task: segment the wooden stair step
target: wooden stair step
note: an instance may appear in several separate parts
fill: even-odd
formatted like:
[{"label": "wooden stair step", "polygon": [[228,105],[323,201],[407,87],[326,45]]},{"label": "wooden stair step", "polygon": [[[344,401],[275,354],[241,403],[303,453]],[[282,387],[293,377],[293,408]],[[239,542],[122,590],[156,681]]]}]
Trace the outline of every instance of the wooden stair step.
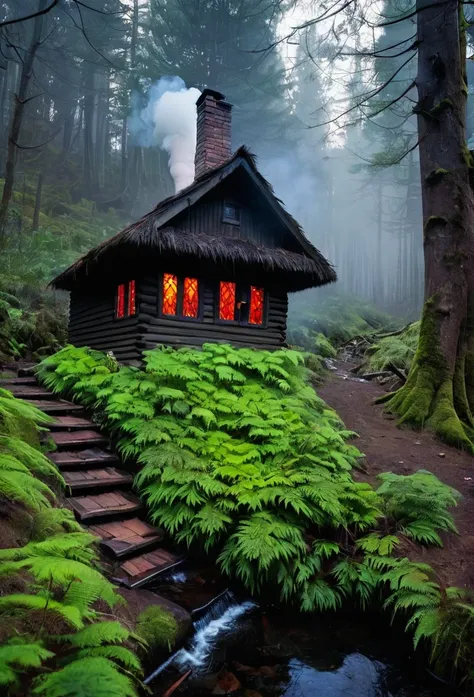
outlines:
[{"label": "wooden stair step", "polygon": [[58,448],[59,449],[64,449],[78,447],[82,447],[86,445],[108,444],[108,439],[97,430],[88,429],[74,432],[53,432],[50,434],[52,439]]},{"label": "wooden stair step", "polygon": [[114,467],[106,467],[101,469],[100,468],[77,470],[63,470],[62,474],[67,484],[70,488],[73,494],[78,491],[85,489],[102,488],[106,488],[133,484],[133,476],[126,472],[119,470]]},{"label": "wooden stair step", "polygon": [[135,517],[129,519],[105,522],[91,526],[89,530],[100,537],[104,540],[117,539],[124,540],[137,535],[144,537],[160,534],[163,535],[162,531],[150,525],[141,519]]},{"label": "wooden stair step", "polygon": [[117,559],[122,558],[131,554],[136,554],[157,545],[164,538],[164,532],[149,525],[138,518],[133,518],[129,519],[108,522],[104,522],[92,526],[87,529],[102,539],[101,545],[104,549]]},{"label": "wooden stair step", "polygon": [[117,456],[112,453],[103,450],[97,447],[87,449],[70,451],[64,450],[48,454],[49,459],[62,471],[69,470],[91,469],[93,467],[102,467],[112,465],[119,462]]},{"label": "wooden stair step", "polygon": [[38,400],[28,399],[26,401],[49,415],[70,414],[72,413],[77,414],[82,414],[84,411],[83,407],[75,404],[66,400]]},{"label": "wooden stair step", "polygon": [[18,369],[17,373],[18,377],[33,376],[35,375],[35,369],[37,365],[37,363],[31,363],[29,364],[23,364],[23,366]]},{"label": "wooden stair step", "polygon": [[13,395],[19,398],[31,400],[56,400],[56,395],[47,389],[35,384],[30,385],[16,384],[10,384],[4,388],[12,392]]},{"label": "wooden stair step", "polygon": [[37,380],[33,375],[28,377],[11,377],[0,380],[0,387],[7,389],[9,389],[8,385],[37,385]]},{"label": "wooden stair step", "polygon": [[66,415],[62,416],[57,416],[52,424],[48,425],[51,431],[73,431],[87,429],[92,429],[96,428],[96,424],[89,419],[70,415]]},{"label": "wooden stair step", "polygon": [[120,575],[118,579],[122,584],[132,588],[144,585],[154,577],[182,561],[183,557],[162,548],[158,548],[150,552],[145,553],[132,557],[120,565],[119,570]]},{"label": "wooden stair step", "polygon": [[129,492],[123,492],[118,490],[114,490],[110,492],[93,495],[77,496],[68,498],[66,503],[75,513],[77,518],[81,521],[91,520],[97,518],[108,517],[133,513],[138,512],[142,507],[140,500]]}]

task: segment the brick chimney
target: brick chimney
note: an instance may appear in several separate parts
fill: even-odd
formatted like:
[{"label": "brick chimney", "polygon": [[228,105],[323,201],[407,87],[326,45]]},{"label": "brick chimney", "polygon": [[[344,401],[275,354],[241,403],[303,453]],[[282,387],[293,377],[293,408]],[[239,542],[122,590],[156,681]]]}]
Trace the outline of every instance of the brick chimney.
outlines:
[{"label": "brick chimney", "polygon": [[232,105],[226,102],[224,94],[205,88],[196,102],[197,110],[197,137],[195,159],[195,178],[201,177],[208,169],[218,166],[231,157],[231,113]]}]

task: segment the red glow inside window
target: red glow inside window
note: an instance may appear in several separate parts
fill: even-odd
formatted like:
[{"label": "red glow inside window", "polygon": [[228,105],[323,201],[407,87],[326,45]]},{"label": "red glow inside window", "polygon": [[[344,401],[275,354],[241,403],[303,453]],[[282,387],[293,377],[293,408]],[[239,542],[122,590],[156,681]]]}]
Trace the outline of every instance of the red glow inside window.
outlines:
[{"label": "red glow inside window", "polygon": [[162,313],[165,315],[177,315],[177,293],[178,285],[177,276],[165,273],[163,274],[162,303]]},{"label": "red glow inside window", "polygon": [[264,289],[251,286],[250,291],[249,323],[259,325],[263,324],[264,302]]},{"label": "red glow inside window", "polygon": [[116,310],[116,318],[123,318],[125,315],[125,284],[120,284],[117,289]]},{"label": "red glow inside window", "polygon": [[222,320],[235,320],[235,304],[236,288],[235,283],[229,282],[220,282],[219,307],[219,318]]},{"label": "red glow inside window", "polygon": [[183,311],[182,313],[184,317],[191,317],[196,318],[198,315],[199,300],[198,289],[198,280],[194,278],[186,278],[184,279],[183,292]]},{"label": "red glow inside window", "polygon": [[130,316],[135,315],[136,311],[136,301],[135,280],[130,280],[128,286],[128,315]]}]

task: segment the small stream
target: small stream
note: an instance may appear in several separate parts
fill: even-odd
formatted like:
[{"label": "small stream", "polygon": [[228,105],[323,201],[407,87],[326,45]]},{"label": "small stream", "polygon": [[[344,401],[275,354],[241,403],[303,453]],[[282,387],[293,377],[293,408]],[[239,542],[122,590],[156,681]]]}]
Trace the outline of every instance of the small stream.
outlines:
[{"label": "small stream", "polygon": [[[187,643],[147,677],[146,681],[155,697],[171,696],[202,697],[231,694],[235,697],[447,697],[452,694],[448,686],[435,679],[413,656],[410,642],[397,632],[392,636],[389,624],[378,615],[355,613],[349,617],[338,614],[310,615],[289,612],[273,607],[265,607],[230,590],[220,591],[216,600],[193,612],[194,631]],[[186,587],[186,573],[182,573],[181,580]]]}]

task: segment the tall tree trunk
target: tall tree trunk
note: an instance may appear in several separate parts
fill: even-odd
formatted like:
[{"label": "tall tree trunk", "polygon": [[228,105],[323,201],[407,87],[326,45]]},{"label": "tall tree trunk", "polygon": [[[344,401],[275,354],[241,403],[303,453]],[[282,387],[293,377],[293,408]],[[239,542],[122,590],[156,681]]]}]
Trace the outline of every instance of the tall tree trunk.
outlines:
[{"label": "tall tree trunk", "polygon": [[[141,157],[141,149],[139,145],[134,145],[129,157],[128,165],[130,169],[128,178],[129,184],[129,195],[131,204],[130,207],[132,211],[137,199],[138,193],[140,187],[141,171],[140,167]],[[136,74],[138,29],[139,14],[138,9],[138,0],[133,0],[133,9],[132,30],[130,52],[131,80],[131,89],[130,93],[138,87],[138,82]]]},{"label": "tall tree trunk", "polygon": [[383,183],[381,173],[378,178],[377,197],[377,204],[378,208],[377,213],[377,232],[376,255],[376,264],[374,288],[375,292],[373,297],[373,301],[383,306],[384,298],[384,285],[382,265],[382,246],[383,224]]},{"label": "tall tree trunk", "polygon": [[470,184],[471,157],[465,139],[466,107],[467,91],[465,69],[466,46],[464,21],[458,0],[417,0],[418,42],[418,74],[416,79],[419,100],[417,106],[423,217],[424,225],[425,293],[418,349],[406,385],[388,399],[388,409],[400,415],[400,421],[431,428],[446,441],[474,451],[472,408],[474,404],[473,380],[474,354],[474,311],[473,195]]},{"label": "tall tree trunk", "polygon": [[39,216],[41,208],[41,203],[43,180],[43,171],[38,176],[34,211],[32,225],[32,231],[38,230],[39,225]]},{"label": "tall tree trunk", "polygon": [[84,107],[84,140],[83,144],[84,148],[84,156],[83,160],[84,166],[84,192],[86,197],[91,199],[94,193],[97,193],[95,184],[97,175],[95,167],[95,156],[93,144],[94,140],[94,106],[95,96],[94,92],[95,84],[95,77],[94,68],[89,65],[86,68]]},{"label": "tall tree trunk", "polygon": [[[15,103],[8,138],[7,154],[5,168],[5,179],[0,207],[0,249],[4,248],[6,243],[6,229],[9,205],[12,195],[14,183],[17,145],[22,125],[28,90],[32,72],[35,56],[40,45],[44,15],[37,15],[34,20],[33,30],[30,44],[25,54],[22,66],[20,82],[18,92],[15,96]],[[39,0],[37,9],[40,13],[46,6],[47,0]]]}]

